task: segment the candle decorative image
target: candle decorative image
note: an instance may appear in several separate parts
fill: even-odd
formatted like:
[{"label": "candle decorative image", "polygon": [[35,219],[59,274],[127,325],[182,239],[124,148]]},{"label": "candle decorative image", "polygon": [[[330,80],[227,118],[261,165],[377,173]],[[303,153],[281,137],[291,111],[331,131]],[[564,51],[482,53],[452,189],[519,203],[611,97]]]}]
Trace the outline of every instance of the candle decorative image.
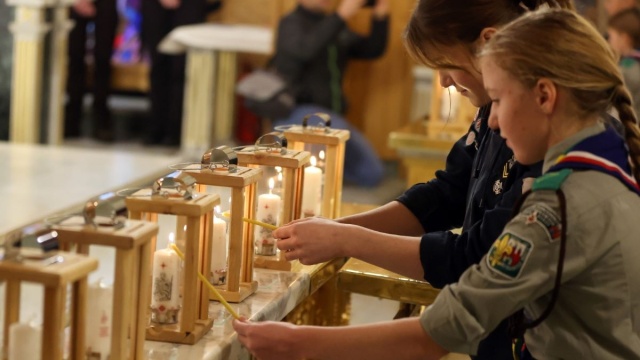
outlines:
[{"label": "candle decorative image", "polygon": [[25,323],[14,323],[10,325],[9,330],[8,360],[22,360],[26,359],[35,360],[42,360],[42,329],[39,327],[34,325],[32,321]]},{"label": "candle decorative image", "polygon": [[88,358],[94,360],[108,360],[110,353],[112,330],[113,294],[113,287],[107,285],[101,281],[89,285],[87,295],[89,307],[87,310],[86,340]]},{"label": "candle decorative image", "polygon": [[[213,238],[211,250],[211,270],[209,278],[210,282],[214,285],[222,285],[226,283],[227,267],[227,222],[219,217],[215,216],[213,218]],[[216,210],[220,210],[218,206]]]},{"label": "candle decorative image", "polygon": [[321,169],[316,166],[316,159],[312,155],[310,162],[312,164],[304,169],[303,195],[302,198],[302,217],[312,217],[321,215],[321,207],[322,189],[323,173]]},{"label": "candle decorative image", "polygon": [[179,282],[179,269],[181,260],[174,250],[169,248],[157,250],[154,254],[153,261],[152,296],[151,305],[152,316],[151,320],[158,324],[173,324],[178,322],[178,317],[180,309]]},{"label": "candle decorative image", "polygon": [[[270,192],[267,194],[262,194],[258,197],[256,217],[258,221],[276,226],[278,226],[281,202],[280,196],[273,194],[272,191],[275,182],[273,178],[269,178],[269,184]],[[256,226],[254,231],[255,247],[255,254],[260,255],[276,255],[277,251],[275,244],[275,240],[272,234],[272,230],[262,227]]]}]

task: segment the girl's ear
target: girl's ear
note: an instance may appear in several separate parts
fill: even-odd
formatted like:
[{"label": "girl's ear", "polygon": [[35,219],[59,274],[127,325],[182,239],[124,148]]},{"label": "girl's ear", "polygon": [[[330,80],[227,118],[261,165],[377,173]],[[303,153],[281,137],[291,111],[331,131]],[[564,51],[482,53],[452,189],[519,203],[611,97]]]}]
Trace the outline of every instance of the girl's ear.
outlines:
[{"label": "girl's ear", "polygon": [[550,79],[544,78],[540,78],[537,82],[533,90],[536,101],[540,109],[543,113],[547,115],[551,114],[554,110],[557,103],[558,89],[555,83],[553,83]]},{"label": "girl's ear", "polygon": [[486,27],[481,31],[480,35],[477,40],[480,49],[486,42],[488,42],[494,34],[498,31],[496,28],[492,27]]}]

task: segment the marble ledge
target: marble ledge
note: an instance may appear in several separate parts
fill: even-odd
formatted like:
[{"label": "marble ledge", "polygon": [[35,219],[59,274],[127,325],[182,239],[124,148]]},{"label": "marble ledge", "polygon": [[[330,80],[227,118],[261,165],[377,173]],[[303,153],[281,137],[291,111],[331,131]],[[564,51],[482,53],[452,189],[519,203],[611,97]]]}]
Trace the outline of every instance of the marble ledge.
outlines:
[{"label": "marble ledge", "polygon": [[[240,315],[248,318],[252,321],[281,320],[301,302],[307,297],[310,285],[311,276],[307,273],[287,272],[262,269],[254,269],[254,279],[258,280],[259,286],[257,292],[241,303],[231,305]],[[165,343],[150,341],[145,341],[145,354],[149,360],[180,360],[184,359],[223,360],[250,359],[250,354],[238,343],[236,334],[231,327],[232,318],[219,302],[211,301],[209,308],[209,315],[214,321],[214,327],[199,342],[193,345],[188,345]]]}]

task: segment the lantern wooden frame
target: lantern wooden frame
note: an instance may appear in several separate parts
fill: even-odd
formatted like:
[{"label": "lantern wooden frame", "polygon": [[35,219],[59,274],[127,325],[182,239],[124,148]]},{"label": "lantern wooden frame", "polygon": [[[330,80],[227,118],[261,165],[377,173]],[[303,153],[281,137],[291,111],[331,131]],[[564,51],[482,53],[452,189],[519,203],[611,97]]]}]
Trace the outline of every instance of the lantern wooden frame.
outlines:
[{"label": "lantern wooden frame", "polygon": [[[157,223],[159,214],[165,214],[186,217],[187,231],[185,242],[185,251],[184,270],[182,274],[183,286],[182,306],[179,324],[164,325],[151,323],[147,328],[146,339],[151,340],[194,345],[213,326],[213,320],[208,317],[209,297],[209,290],[198,280],[198,272],[206,274],[210,266],[211,258],[210,248],[212,240],[213,216],[213,208],[220,203],[219,195],[215,194],[194,193],[191,199],[174,196],[165,197],[160,195],[144,196],[150,193],[147,188],[130,195],[124,199],[129,212],[129,218],[139,220],[143,219]],[[151,242],[152,251],[156,249],[156,241],[155,236]],[[142,291],[151,291],[151,285]]]},{"label": "lantern wooden frame", "polygon": [[[61,252],[46,253],[44,260],[28,260],[18,261],[7,259],[0,261],[0,280],[6,280],[4,331],[4,347],[8,350],[10,325],[19,321],[21,282],[30,282],[44,285],[44,309],[42,347],[42,359],[55,360],[62,360],[64,351],[62,337],[65,332],[66,323],[65,318],[68,284],[72,286],[72,294],[70,330],[70,360],[84,360],[86,356],[85,342],[87,282],[88,274],[98,268],[98,261],[85,255]],[[38,256],[26,249],[20,249],[17,258]]]},{"label": "lantern wooden frame", "polygon": [[[234,172],[224,171],[220,168],[212,169],[186,169],[185,172],[196,179],[197,189],[201,192],[205,192],[205,186],[231,187],[231,201],[229,231],[229,251],[226,284],[217,286],[216,287],[221,295],[226,301],[237,303],[242,301],[250,295],[256,292],[258,285],[257,281],[253,280],[253,238],[250,224],[243,222],[243,217],[253,218],[255,213],[256,184],[262,176],[262,170],[244,167],[236,167]],[[218,300],[212,296],[211,300]]]},{"label": "lantern wooden frame", "polygon": [[[245,150],[237,151],[238,165],[254,168],[261,166],[281,167],[283,174],[283,206],[282,217],[280,221],[282,225],[301,217],[302,190],[304,178],[304,168],[310,161],[311,154],[307,151],[291,150],[284,150],[281,152],[267,152],[257,151],[250,147]],[[287,261],[283,253],[278,251],[277,255],[273,256],[254,255],[254,267],[288,271],[291,269],[291,263]],[[251,238],[253,244],[255,234],[251,232]]]},{"label": "lantern wooden frame", "polygon": [[[122,228],[86,225],[82,224],[83,218],[79,216],[74,216],[52,227],[57,231],[61,249],[69,252],[74,244],[77,253],[88,255],[91,245],[107,246],[115,248],[115,268],[113,290],[113,314],[118,316],[112,316],[112,333],[110,349],[110,357],[114,359],[129,359],[136,360],[145,358],[143,353],[146,327],[148,322],[148,305],[150,301],[150,292],[145,290],[151,286],[151,264],[152,254],[151,247],[152,239],[158,234],[158,225],[153,223],[128,219]],[[127,347],[128,338],[130,342]]]},{"label": "lantern wooden frame", "polygon": [[305,126],[300,126],[296,125],[283,130],[283,133],[287,140],[289,148],[299,151],[304,150],[305,144],[316,145],[324,145],[326,149],[326,157],[325,161],[322,209],[322,216],[333,219],[340,216],[340,210],[342,199],[342,181],[344,169],[344,161],[346,141],[350,138],[350,131],[342,129],[335,129],[328,127],[317,128],[317,127],[306,126],[306,119],[311,116],[319,116],[323,119],[329,115],[323,114],[312,114],[305,117]]}]

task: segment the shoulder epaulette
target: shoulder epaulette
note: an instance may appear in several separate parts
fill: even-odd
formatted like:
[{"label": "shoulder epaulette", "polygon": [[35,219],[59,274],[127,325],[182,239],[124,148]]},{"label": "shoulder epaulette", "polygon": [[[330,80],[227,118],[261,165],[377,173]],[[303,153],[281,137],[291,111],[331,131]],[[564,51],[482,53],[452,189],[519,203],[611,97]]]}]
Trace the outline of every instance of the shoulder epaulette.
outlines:
[{"label": "shoulder epaulette", "polygon": [[543,190],[559,190],[562,184],[572,172],[572,169],[561,169],[561,170],[550,172],[540,177],[535,180],[532,187],[532,191]]}]

